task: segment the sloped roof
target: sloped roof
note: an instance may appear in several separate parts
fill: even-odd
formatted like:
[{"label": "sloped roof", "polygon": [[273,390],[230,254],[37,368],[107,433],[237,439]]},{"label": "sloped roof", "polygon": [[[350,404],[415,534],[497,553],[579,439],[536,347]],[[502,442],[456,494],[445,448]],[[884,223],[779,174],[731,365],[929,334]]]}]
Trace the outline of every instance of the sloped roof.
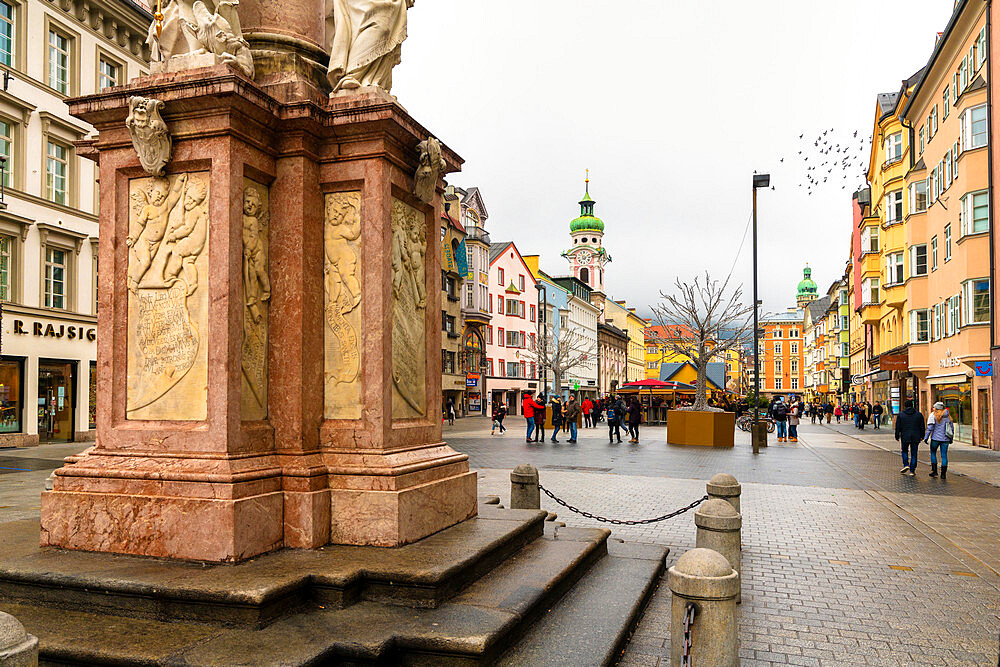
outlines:
[{"label": "sloped roof", "polygon": [[891,92],[889,93],[881,93],[877,96],[880,113],[883,116],[892,112],[898,102],[899,96],[899,92]]},{"label": "sloped roof", "polygon": [[[723,362],[710,362],[707,366],[706,371],[706,375],[709,382],[717,389],[725,389],[725,384],[726,364]],[[662,363],[660,367],[660,381],[670,381],[683,367],[688,366],[694,368],[694,364],[688,361],[683,362],[674,362]]]},{"label": "sloped roof", "polygon": [[831,301],[830,297],[825,296],[811,302],[807,305],[811,318],[815,321],[822,318],[829,308]]},{"label": "sloped roof", "polygon": [[505,251],[508,246],[512,245],[513,242],[496,242],[490,244],[489,260],[491,264]]}]

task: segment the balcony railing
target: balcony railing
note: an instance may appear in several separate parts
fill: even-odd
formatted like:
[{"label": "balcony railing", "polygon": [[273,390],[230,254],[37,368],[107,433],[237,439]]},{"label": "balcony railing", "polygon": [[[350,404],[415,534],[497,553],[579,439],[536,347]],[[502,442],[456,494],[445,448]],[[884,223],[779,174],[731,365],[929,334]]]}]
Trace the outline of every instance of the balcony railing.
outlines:
[{"label": "balcony railing", "polygon": [[489,235],[484,228],[478,227],[466,227],[466,240],[476,240],[487,244],[491,243]]}]

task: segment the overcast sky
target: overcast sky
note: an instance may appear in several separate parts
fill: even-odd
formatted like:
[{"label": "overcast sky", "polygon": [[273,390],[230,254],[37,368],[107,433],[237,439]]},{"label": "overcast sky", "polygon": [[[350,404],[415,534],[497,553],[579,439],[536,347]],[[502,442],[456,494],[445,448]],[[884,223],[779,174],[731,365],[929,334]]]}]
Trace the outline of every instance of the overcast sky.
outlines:
[{"label": "overcast sky", "polygon": [[[954,0],[779,0],[695,2],[674,0],[419,0],[409,12],[409,38],[403,47],[403,64],[395,69],[393,92],[411,114],[466,160],[463,172],[448,179],[460,187],[480,186],[490,216],[487,225],[494,240],[514,240],[523,254],[541,254],[543,269],[558,276],[567,273],[568,222],[578,215],[585,169],[591,169],[591,193],[606,224],[605,244],[614,259],[607,272],[607,292],[644,312],[678,276],[687,279],[704,270],[724,279],[733,265],[749,216],[752,171],[770,171],[775,190],[760,193],[760,290],[766,311],[777,311],[794,304],[794,288],[807,261],[822,291],[841,275],[848,256],[852,191],[862,185],[861,168],[823,175],[831,179],[809,196],[800,149],[817,150],[809,140],[834,127],[836,137],[870,137],[877,93],[893,91],[928,60],[937,32],[945,28]],[[751,290],[751,254],[749,237],[732,275]]]}]

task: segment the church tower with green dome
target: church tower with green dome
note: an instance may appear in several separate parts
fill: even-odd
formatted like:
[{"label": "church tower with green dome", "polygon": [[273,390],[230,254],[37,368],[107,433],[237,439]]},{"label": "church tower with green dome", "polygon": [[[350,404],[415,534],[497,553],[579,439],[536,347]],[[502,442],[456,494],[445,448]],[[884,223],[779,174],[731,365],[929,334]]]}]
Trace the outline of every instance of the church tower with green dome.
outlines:
[{"label": "church tower with green dome", "polygon": [[595,203],[589,193],[589,169],[585,183],[585,195],[579,203],[581,209],[580,216],[571,221],[570,230],[572,245],[563,255],[570,263],[572,275],[588,285],[592,291],[592,303],[601,310],[603,319],[604,300],[606,296],[604,286],[606,266],[612,259],[603,246],[604,222],[594,215]]},{"label": "church tower with green dome", "polygon": [[806,304],[815,300],[818,298],[818,288],[816,283],[812,280],[811,276],[812,270],[807,264],[803,271],[803,280],[798,283],[797,290],[797,305],[799,309],[804,308]]}]

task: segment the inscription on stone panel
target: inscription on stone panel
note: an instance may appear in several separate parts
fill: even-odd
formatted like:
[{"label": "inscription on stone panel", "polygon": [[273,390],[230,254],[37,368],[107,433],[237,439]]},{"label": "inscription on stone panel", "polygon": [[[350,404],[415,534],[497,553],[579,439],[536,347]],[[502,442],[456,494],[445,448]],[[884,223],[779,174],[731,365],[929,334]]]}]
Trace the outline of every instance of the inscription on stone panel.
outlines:
[{"label": "inscription on stone panel", "polygon": [[207,172],[134,179],[130,181],[127,288],[129,293],[127,333],[127,418],[137,420],[204,420],[207,415],[207,346],[206,341],[208,317],[208,229],[209,176]]},{"label": "inscription on stone panel", "polygon": [[393,419],[417,418],[426,415],[426,361],[425,314],[427,301],[425,261],[426,245],[425,214],[394,198],[392,205],[392,233],[391,248],[393,305],[392,346]]},{"label": "inscription on stone panel", "polygon": [[361,250],[361,192],[344,192],[326,194],[324,243],[325,253],[324,276],[325,292],[324,335],[325,351],[325,418],[330,419],[361,419],[361,359],[359,334],[361,330],[361,276],[359,267]]},{"label": "inscription on stone panel", "polygon": [[241,411],[243,420],[262,420],[267,418],[267,398],[268,394],[267,365],[268,318],[271,289],[268,275],[269,265],[269,195],[267,187],[244,178],[243,211],[243,274],[242,279],[244,294],[244,329],[242,349],[242,388]]}]

